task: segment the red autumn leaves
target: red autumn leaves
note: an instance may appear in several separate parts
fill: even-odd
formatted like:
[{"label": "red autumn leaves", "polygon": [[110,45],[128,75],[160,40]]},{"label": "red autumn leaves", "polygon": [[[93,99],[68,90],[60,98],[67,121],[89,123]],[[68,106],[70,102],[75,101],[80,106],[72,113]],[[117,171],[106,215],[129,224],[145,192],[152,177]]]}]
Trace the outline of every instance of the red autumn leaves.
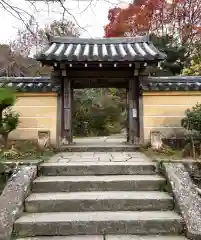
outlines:
[{"label": "red autumn leaves", "polygon": [[199,39],[201,36],[201,0],[135,0],[135,3],[129,4],[127,8],[116,8],[110,9],[108,13],[108,17],[109,23],[104,27],[105,33],[105,37],[112,37],[127,36],[140,35],[148,33],[153,33],[159,35],[169,35],[178,36],[181,42],[191,41]]}]

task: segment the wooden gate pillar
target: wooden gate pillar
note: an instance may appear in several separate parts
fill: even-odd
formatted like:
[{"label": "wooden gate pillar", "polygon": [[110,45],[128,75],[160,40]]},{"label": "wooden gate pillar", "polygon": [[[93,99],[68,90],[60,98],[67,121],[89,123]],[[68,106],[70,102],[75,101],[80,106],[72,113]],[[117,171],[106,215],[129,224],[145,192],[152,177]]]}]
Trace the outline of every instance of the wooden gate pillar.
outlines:
[{"label": "wooden gate pillar", "polygon": [[140,84],[143,80],[143,76],[139,76],[138,83],[138,101],[139,107],[138,105],[139,121],[139,144],[144,144],[144,109],[143,98],[143,94],[140,90]]},{"label": "wooden gate pillar", "polygon": [[73,119],[72,121],[73,117],[74,105],[74,90],[72,86],[72,82],[71,84],[71,143],[73,143]]},{"label": "wooden gate pillar", "polygon": [[64,135],[63,133],[65,143],[70,144],[71,144],[73,139],[72,128],[72,98],[73,92],[72,88],[71,79],[65,78],[64,77],[63,86],[63,127]]},{"label": "wooden gate pillar", "polygon": [[137,85],[137,81],[134,80],[136,79],[129,79],[129,84],[128,101],[129,109],[128,113],[129,117],[129,142],[133,144],[138,144],[139,134],[138,135],[139,130],[138,117],[138,102]]},{"label": "wooden gate pillar", "polygon": [[130,113],[129,108],[130,110],[129,105],[129,88],[126,88],[126,103],[127,113],[126,128],[127,132],[126,130],[127,134],[127,140],[126,138],[127,143],[131,142],[131,138],[129,128],[130,130],[129,119]]}]

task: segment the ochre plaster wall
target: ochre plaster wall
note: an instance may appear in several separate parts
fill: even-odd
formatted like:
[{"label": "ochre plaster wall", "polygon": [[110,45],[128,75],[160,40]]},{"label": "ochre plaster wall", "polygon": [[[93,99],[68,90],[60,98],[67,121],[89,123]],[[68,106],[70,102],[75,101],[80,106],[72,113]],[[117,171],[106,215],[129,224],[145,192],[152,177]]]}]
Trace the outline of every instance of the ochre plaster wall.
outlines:
[{"label": "ochre plaster wall", "polygon": [[[156,92],[144,93],[143,97],[144,111],[144,136],[145,140],[149,139],[151,130],[158,130],[163,133],[163,137],[182,136],[183,130],[181,126],[181,120],[185,114],[185,110],[192,107],[197,103],[201,103],[201,92],[189,92],[191,91],[181,92],[174,91],[176,92]],[[17,129],[10,134],[10,138],[15,139],[37,139],[39,129],[40,131],[49,130],[52,144],[56,143],[57,119],[57,97],[56,93],[22,93],[17,95],[17,101],[13,109],[20,114],[20,123]]]},{"label": "ochre plaster wall", "polygon": [[182,138],[183,129],[181,126],[181,120],[185,115],[185,111],[187,108],[191,108],[197,103],[201,103],[201,92],[189,91],[184,92],[180,92],[174,91],[176,92],[156,92],[144,93],[143,97],[144,109],[144,137],[147,141],[150,137],[150,130],[157,130],[161,132],[165,138],[176,136]]},{"label": "ochre plaster wall", "polygon": [[20,114],[20,123],[17,129],[10,134],[10,138],[19,140],[24,139],[28,140],[37,139],[39,129],[40,130],[45,131],[49,130],[50,132],[51,143],[56,144],[57,114],[57,95],[54,93],[22,93],[17,95],[17,100],[15,105],[12,109]]}]

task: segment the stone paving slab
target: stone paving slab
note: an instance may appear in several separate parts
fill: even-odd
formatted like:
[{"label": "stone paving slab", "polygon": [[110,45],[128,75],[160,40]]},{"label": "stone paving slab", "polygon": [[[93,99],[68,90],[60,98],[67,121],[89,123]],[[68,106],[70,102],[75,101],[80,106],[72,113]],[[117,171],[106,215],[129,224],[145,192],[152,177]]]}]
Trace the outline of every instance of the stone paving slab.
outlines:
[{"label": "stone paving slab", "polygon": [[41,192],[67,192],[71,191],[75,192],[80,191],[144,191],[159,190],[161,185],[165,183],[165,179],[157,175],[107,175],[109,176],[103,175],[97,176],[46,176],[38,177],[33,183],[32,191],[40,193]]},{"label": "stone paving slab", "polygon": [[126,211],[110,212],[106,211],[98,212],[71,212],[41,213],[25,214],[16,221],[14,225],[14,234],[18,233],[18,236],[43,236],[59,234],[60,235],[68,235],[103,234],[137,234],[141,235],[152,234],[180,234],[183,228],[183,220],[179,215],[172,211]]},{"label": "stone paving slab", "polygon": [[41,237],[35,237],[23,238],[19,238],[15,240],[104,240],[103,237],[104,236],[99,235],[101,236],[91,235],[84,235],[80,236],[57,236]]},{"label": "stone paving slab", "polygon": [[63,212],[37,213],[25,214],[18,219],[16,220],[16,224],[30,223],[32,224],[33,222],[38,223],[43,223],[48,222],[46,223],[59,222],[68,222],[81,221],[85,222],[98,221],[98,222],[103,221],[128,221],[132,220],[137,221],[149,221],[160,220],[165,222],[166,221],[171,220],[176,221],[183,222],[182,217],[172,211],[142,211],[144,212],[138,211],[126,211],[110,212],[106,211],[102,211],[100,212]]},{"label": "stone paving slab", "polygon": [[48,162],[40,165],[40,173],[44,176],[74,176],[79,176],[88,175],[92,176],[99,175],[155,175],[157,170],[157,166],[156,164],[151,162],[152,161],[142,161],[138,162],[134,161],[126,162],[119,161],[121,162],[109,161],[83,161],[85,162],[79,161],[65,161],[67,160],[61,161],[61,160],[58,162]]},{"label": "stone paving slab", "polygon": [[57,154],[50,158],[49,162],[79,162],[77,161],[84,162],[118,162],[137,161],[148,161],[150,160],[147,156],[142,153],[138,152],[91,152],[64,152]]},{"label": "stone paving slab", "polygon": [[156,210],[154,211],[163,210],[173,210],[173,201],[172,197],[167,194],[155,191],[149,191],[136,193],[131,191],[121,191],[123,192],[115,191],[101,191],[99,192],[74,192],[66,193],[62,192],[50,193],[38,193],[32,194],[27,198],[25,202],[25,206],[26,212],[32,213],[37,212],[72,212],[95,211],[143,211]]},{"label": "stone paving slab", "polygon": [[152,161],[150,159],[145,157],[143,158],[132,158],[134,157],[130,158],[127,160],[128,162],[131,161],[136,161],[134,162],[143,161]]},{"label": "stone paving slab", "polygon": [[[107,236],[106,234],[105,240],[186,240],[188,239],[182,236],[145,236],[127,235],[119,235]],[[16,240],[102,240],[104,239],[103,236],[83,235],[85,236],[57,236],[43,237],[19,238]]]},{"label": "stone paving slab", "polygon": [[100,162],[102,161],[91,163],[90,161],[86,162],[88,161],[81,162],[77,161],[78,162],[71,162],[73,161],[65,163],[63,162],[46,162],[40,165],[41,166],[47,166],[51,167],[60,166],[156,166],[156,163],[145,161],[126,162]]},{"label": "stone paving slab", "polygon": [[[109,161],[116,162],[127,162],[130,158],[131,157],[126,158],[120,157],[116,157],[114,158],[113,158]],[[101,160],[100,159],[100,161],[101,161]]]},{"label": "stone paving slab", "polygon": [[74,139],[74,142],[79,145],[82,144],[102,144],[100,145],[112,143],[113,144],[125,144],[126,142],[126,137],[123,135],[118,135],[120,136],[115,135],[115,136],[96,137],[92,137],[78,138]]},{"label": "stone paving slab", "polygon": [[106,239],[104,240],[189,240],[183,236],[142,236],[126,235],[117,235],[115,236],[106,236]]},{"label": "stone paving slab", "polygon": [[104,182],[123,181],[138,181],[140,182],[144,180],[151,181],[164,181],[164,178],[158,175],[112,175],[108,176],[102,175],[104,176],[53,176],[49,177],[43,176],[39,177],[33,181],[36,182],[56,182],[54,181],[61,182],[67,181],[72,182],[87,182],[85,181],[91,182],[95,182],[93,181],[100,182]]},{"label": "stone paving slab", "polygon": [[[68,161],[72,162],[76,161],[74,162],[86,162],[84,161],[91,162],[98,162],[99,160],[99,158],[88,158],[90,157],[84,158],[80,157],[76,157],[76,158],[67,159]],[[65,159],[64,159],[62,160],[67,160]]]},{"label": "stone paving slab", "polygon": [[57,192],[53,194],[51,193],[34,193],[29,196],[26,200],[27,201],[45,200],[49,201],[54,200],[96,200],[108,199],[106,200],[115,199],[119,199],[117,200],[126,199],[143,199],[156,199],[154,200],[161,199],[165,199],[172,200],[172,197],[168,194],[164,192],[154,191],[139,191],[136,195],[136,192],[128,191],[121,191],[123,192],[115,191],[105,191],[101,192],[72,192],[68,193],[62,192]]}]

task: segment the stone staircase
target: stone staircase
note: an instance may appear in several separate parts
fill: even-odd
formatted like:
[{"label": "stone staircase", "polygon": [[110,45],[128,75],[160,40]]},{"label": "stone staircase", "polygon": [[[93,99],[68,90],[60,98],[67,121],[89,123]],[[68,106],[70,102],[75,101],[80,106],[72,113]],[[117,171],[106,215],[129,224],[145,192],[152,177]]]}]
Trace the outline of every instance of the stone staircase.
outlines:
[{"label": "stone staircase", "polygon": [[90,162],[53,162],[41,164],[40,175],[33,183],[32,192],[25,202],[25,213],[15,222],[13,231],[15,238],[19,239],[36,240],[57,240],[61,239],[65,240],[187,240],[182,234],[184,226],[183,220],[174,210],[174,205],[172,197],[168,194],[160,191],[162,185],[165,184],[165,179],[157,174],[154,163],[147,161],[137,161],[133,162],[98,162],[94,163]]}]

